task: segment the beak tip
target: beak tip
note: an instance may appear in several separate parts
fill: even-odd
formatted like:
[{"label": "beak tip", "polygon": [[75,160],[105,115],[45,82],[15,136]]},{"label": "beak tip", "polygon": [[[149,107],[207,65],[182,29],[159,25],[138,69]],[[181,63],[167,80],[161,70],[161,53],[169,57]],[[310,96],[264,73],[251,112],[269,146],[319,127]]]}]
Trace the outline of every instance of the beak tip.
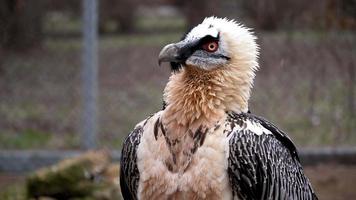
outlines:
[{"label": "beak tip", "polygon": [[158,59],[158,63],[160,67],[162,63],[165,62],[175,61],[177,58],[177,53],[178,49],[176,45],[177,44],[169,44],[164,47],[163,48],[159,54]]}]

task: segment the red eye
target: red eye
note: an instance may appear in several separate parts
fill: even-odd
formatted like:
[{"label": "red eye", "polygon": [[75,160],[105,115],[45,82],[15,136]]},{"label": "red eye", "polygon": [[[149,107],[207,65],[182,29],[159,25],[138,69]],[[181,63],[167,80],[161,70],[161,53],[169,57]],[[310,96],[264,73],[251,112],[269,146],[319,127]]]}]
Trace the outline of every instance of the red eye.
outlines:
[{"label": "red eye", "polygon": [[202,47],[205,51],[210,52],[215,52],[218,48],[218,42],[216,41],[212,41],[214,42],[210,42],[203,45]]}]

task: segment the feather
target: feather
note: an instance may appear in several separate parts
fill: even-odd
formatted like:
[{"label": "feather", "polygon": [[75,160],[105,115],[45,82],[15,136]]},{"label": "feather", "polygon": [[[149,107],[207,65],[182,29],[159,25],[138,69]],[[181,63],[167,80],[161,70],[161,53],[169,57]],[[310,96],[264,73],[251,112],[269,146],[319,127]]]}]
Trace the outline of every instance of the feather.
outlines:
[{"label": "feather", "polygon": [[263,118],[247,113],[235,114],[237,113],[230,113],[228,119],[229,123],[236,125],[225,125],[228,127],[237,127],[230,130],[228,167],[229,179],[235,196],[237,196],[241,199],[308,199],[313,200],[317,199],[315,194],[308,179],[304,174],[298,156],[296,149],[293,143],[286,134],[281,131],[275,126]]}]

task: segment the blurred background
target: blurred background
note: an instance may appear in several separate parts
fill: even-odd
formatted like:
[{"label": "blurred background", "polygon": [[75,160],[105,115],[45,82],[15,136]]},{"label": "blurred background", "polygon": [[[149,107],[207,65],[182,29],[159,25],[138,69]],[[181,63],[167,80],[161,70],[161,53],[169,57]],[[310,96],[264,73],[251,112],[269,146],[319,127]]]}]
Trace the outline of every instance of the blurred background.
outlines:
[{"label": "blurred background", "polygon": [[[254,29],[261,49],[260,62],[261,68],[257,74],[250,102],[251,111],[268,119],[290,135],[301,151],[305,150],[305,156],[313,154],[317,160],[319,150],[329,155],[355,156],[356,134],[356,0],[226,0],[222,1],[212,0],[148,0],[99,0],[97,7],[89,15],[99,16],[93,29],[98,31],[97,46],[91,42],[85,47],[84,34],[92,34],[85,24],[85,19],[90,24],[90,18],[83,17],[85,0],[38,0],[34,1],[16,0],[0,0],[0,163],[0,199],[25,199],[24,185],[27,173],[39,166],[51,165],[62,152],[77,152],[83,149],[104,148],[111,150],[120,150],[124,138],[136,123],[162,108],[162,92],[170,74],[169,68],[158,67],[157,58],[159,51],[165,44],[178,41],[187,29],[201,22],[204,17],[212,15],[232,18]],[[344,165],[351,157],[326,163],[320,162],[306,167],[306,171],[321,199],[349,199],[356,198],[353,184],[356,180],[356,165]],[[31,168],[31,152],[56,152],[48,155],[48,162],[40,163]],[[98,55],[98,65],[91,71],[82,63],[91,62],[93,58],[83,52],[92,45]],[[97,98],[89,98],[92,93]]]}]

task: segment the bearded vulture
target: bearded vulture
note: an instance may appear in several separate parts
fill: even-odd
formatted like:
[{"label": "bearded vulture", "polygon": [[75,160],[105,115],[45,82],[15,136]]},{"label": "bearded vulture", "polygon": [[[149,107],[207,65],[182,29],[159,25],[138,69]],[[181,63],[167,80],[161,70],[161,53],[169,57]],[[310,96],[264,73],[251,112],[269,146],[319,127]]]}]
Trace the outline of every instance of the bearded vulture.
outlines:
[{"label": "bearded vulture", "polygon": [[161,51],[158,58],[159,64],[163,62],[169,62],[172,72],[164,91],[164,99],[165,105],[162,110],[150,116],[137,125],[124,142],[122,150],[120,180],[121,189],[124,199],[154,200],[159,199],[185,199],[190,200],[206,199],[219,200],[246,199],[250,200],[259,199],[269,199],[273,200],[284,199],[317,199],[310,182],[304,174],[298,156],[297,150],[293,143],[287,135],[274,125],[263,118],[250,113],[248,107],[248,102],[256,71],[259,65],[257,61],[259,48],[255,42],[256,38],[251,31],[235,21],[214,17],[209,17],[186,34],[181,41],[165,46]]}]

